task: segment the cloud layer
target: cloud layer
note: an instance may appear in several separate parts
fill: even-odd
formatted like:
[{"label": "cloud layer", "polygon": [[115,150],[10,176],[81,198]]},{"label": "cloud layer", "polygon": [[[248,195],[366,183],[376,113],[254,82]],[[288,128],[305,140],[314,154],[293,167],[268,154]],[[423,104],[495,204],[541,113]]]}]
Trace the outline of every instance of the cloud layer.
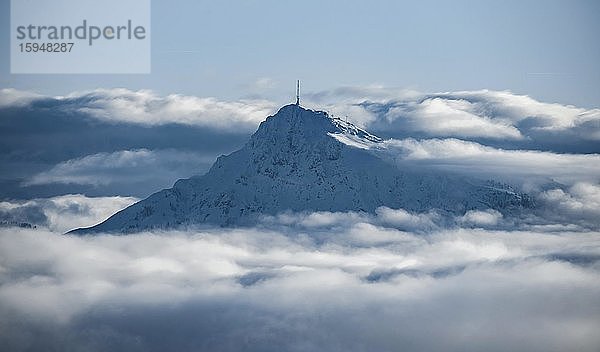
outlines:
[{"label": "cloud layer", "polygon": [[[97,196],[130,195],[143,198],[160,188],[170,186],[177,179],[206,171],[212,161],[222,154],[231,152],[243,145],[254,127],[241,123],[235,128],[224,130],[217,126],[186,125],[178,117],[164,114],[162,122],[154,124],[130,121],[125,118],[104,119],[83,111],[96,103],[98,113],[101,104],[91,97],[68,98],[30,97],[26,93],[3,90],[6,105],[0,102],[0,165],[0,195],[5,199],[27,199],[77,193]],[[128,93],[118,100],[125,110]],[[140,177],[133,185],[130,177],[136,173],[147,177]],[[131,102],[130,109],[135,110],[136,102]],[[120,116],[129,116],[127,111],[122,111]],[[106,113],[111,114],[116,111],[107,108]],[[97,160],[98,165],[89,164]]]},{"label": "cloud layer", "polygon": [[385,151],[398,162],[414,162],[425,166],[442,168],[461,173],[480,175],[491,178],[500,178],[533,182],[537,179],[553,180],[570,184],[580,181],[595,182],[600,182],[600,154],[571,154],[535,151],[536,150],[507,150],[490,147],[478,143],[456,139],[428,139],[418,140],[411,138],[400,140],[386,140],[385,145]]},{"label": "cloud layer", "polygon": [[575,152],[596,153],[600,152],[598,145],[600,138],[600,109],[585,109],[567,105],[540,102],[528,96],[514,94],[508,91],[492,91],[486,90],[425,94],[412,91],[387,89],[383,87],[373,87],[353,88],[352,87],[308,95],[309,102],[316,107],[325,106],[335,114],[341,116],[348,115],[351,120],[385,137],[396,138],[416,137],[414,138],[453,137],[504,148],[517,149],[521,148],[562,152]]},{"label": "cloud layer", "polygon": [[[33,176],[26,181],[26,185],[38,185],[58,183],[67,184],[77,184],[97,186],[119,183],[120,184],[151,183],[155,185],[154,189],[166,188],[178,179],[192,176],[206,171],[215,160],[196,153],[168,150],[153,151],[145,149],[138,150],[128,150],[111,153],[100,153],[62,162],[50,169]],[[165,179],[169,183],[164,183]]]},{"label": "cloud layer", "polygon": [[[453,137],[505,145],[526,146],[535,149],[568,149],[572,151],[592,148],[591,152],[599,152],[597,144],[600,139],[600,109],[584,109],[569,105],[540,102],[528,96],[515,94],[508,91],[465,91],[427,94],[406,90],[398,90],[377,86],[343,87],[327,91],[306,94],[304,101],[309,106],[319,109],[326,109],[338,116],[349,116],[350,120],[389,137]],[[187,96],[175,94],[160,96],[148,90],[133,91],[125,89],[101,89],[85,92],[76,92],[60,97],[48,97],[12,89],[1,89],[0,94],[0,108],[28,106],[38,108],[52,107],[64,113],[85,115],[105,122],[151,126],[170,124],[178,124],[203,127],[218,130],[251,133],[261,121],[276,111],[278,104],[267,100],[220,101],[214,98]]]},{"label": "cloud layer", "polygon": [[53,105],[65,113],[83,113],[100,120],[115,123],[127,123],[154,126],[152,125],[178,124],[207,127],[215,129],[252,131],[256,125],[276,109],[273,103],[265,100],[242,100],[233,102],[223,101],[208,97],[204,98],[174,94],[166,96],[159,96],[148,90],[132,91],[127,89],[117,88],[115,89],[99,89],[92,91],[72,93],[66,96],[50,97],[45,97],[11,89],[0,89],[0,107],[20,106],[34,104]]},{"label": "cloud layer", "polygon": [[92,198],[77,194],[41,199],[35,199],[24,201],[6,201],[0,202],[0,220],[6,225],[14,225],[42,227],[55,232],[63,233],[76,228],[89,226],[101,222],[113,214],[136,202],[138,198],[128,197],[98,197]]},{"label": "cloud layer", "polygon": [[[164,350],[226,351],[325,350],[332,351],[397,350],[399,346],[408,351],[504,351],[508,350],[561,351],[575,347],[580,351],[595,351],[600,344],[597,332],[600,327],[600,249],[598,232],[495,231],[466,228],[444,229],[421,235],[367,222],[346,213],[343,226],[313,228],[301,231],[268,227],[258,229],[222,230],[211,229],[189,232],[150,233],[127,236],[72,237],[47,232],[16,229],[0,229],[0,342],[9,350],[159,351]],[[429,225],[423,221],[387,210],[380,215],[391,222],[410,222],[416,227]],[[307,214],[305,219],[319,223],[319,214]],[[490,220],[473,213],[470,220]]]}]

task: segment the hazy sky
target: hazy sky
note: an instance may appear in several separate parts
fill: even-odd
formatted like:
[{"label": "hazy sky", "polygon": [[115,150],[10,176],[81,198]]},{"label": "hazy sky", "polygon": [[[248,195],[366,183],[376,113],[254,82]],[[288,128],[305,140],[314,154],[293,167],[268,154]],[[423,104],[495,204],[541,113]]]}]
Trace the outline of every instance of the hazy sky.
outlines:
[{"label": "hazy sky", "polygon": [[200,1],[196,0],[152,1],[152,75],[11,75],[9,69],[9,0],[0,0],[0,88],[10,87],[48,94],[63,94],[78,90],[118,87],[154,90],[161,94],[178,93],[232,99],[259,95],[281,103],[292,98],[295,78],[301,78],[306,91],[319,91],[341,86],[383,85],[429,92],[483,89],[508,90],[544,101],[575,105],[588,108],[600,106],[600,2],[591,0],[545,1],[321,1]]}]

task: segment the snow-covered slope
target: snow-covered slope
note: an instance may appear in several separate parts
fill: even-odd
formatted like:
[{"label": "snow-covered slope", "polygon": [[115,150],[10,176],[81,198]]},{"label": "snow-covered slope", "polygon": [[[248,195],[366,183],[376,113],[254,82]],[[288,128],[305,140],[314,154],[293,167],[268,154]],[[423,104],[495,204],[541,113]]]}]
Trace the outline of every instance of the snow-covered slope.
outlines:
[{"label": "snow-covered slope", "polygon": [[530,198],[498,183],[485,182],[433,171],[402,169],[386,161],[373,152],[381,142],[379,138],[347,122],[333,118],[324,112],[308,110],[296,105],[287,105],[265,120],[243,148],[229,155],[220,157],[205,175],[177,181],[173,188],[161,191],[119,212],[97,226],[75,231],[79,233],[108,232],[133,232],[153,228],[171,228],[183,225],[210,224],[225,226],[252,224],[260,214],[275,214],[285,211],[357,211],[374,212],[377,207],[385,206],[416,211],[425,211],[433,208],[452,213],[461,214],[470,209],[496,209],[505,212],[531,206]]}]

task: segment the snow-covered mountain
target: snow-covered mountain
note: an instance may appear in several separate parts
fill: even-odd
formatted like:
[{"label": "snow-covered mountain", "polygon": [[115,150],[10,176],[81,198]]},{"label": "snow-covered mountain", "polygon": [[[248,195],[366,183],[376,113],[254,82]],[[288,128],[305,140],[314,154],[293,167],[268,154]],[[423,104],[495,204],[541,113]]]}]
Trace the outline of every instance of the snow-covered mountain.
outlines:
[{"label": "snow-covered mountain", "polygon": [[415,170],[398,167],[373,151],[382,141],[377,137],[345,121],[331,117],[325,112],[309,110],[296,105],[287,105],[265,120],[243,148],[229,155],[220,157],[205,175],[177,181],[172,189],[165,189],[119,212],[100,224],[90,228],[75,230],[78,233],[113,232],[133,232],[154,228],[172,228],[185,225],[210,224],[224,226],[247,225],[254,223],[260,214],[275,214],[286,211],[356,211],[373,212],[381,206],[417,211],[434,209],[459,215],[470,209],[496,209],[502,212],[510,212],[533,206],[529,196],[515,191],[508,186],[494,182],[477,180],[431,170]]}]

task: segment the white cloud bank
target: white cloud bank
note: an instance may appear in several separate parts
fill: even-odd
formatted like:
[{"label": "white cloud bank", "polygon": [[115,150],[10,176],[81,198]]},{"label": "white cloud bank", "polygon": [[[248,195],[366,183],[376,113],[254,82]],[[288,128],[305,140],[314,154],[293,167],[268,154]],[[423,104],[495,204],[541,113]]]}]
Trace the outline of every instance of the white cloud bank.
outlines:
[{"label": "white cloud bank", "polygon": [[119,183],[119,184],[156,182],[161,183],[167,182],[163,187],[169,186],[179,178],[192,176],[204,172],[215,160],[211,157],[206,157],[198,153],[175,150],[155,150],[139,149],[137,150],[126,150],[110,153],[100,153],[69,160],[58,164],[48,170],[35,175],[25,182],[25,185],[40,185],[57,183],[66,184],[74,184],[98,186]]},{"label": "white cloud bank", "polygon": [[479,90],[426,94],[413,91],[391,89],[383,87],[347,87],[307,95],[309,104],[317,108],[324,106],[338,116],[348,115],[350,120],[368,129],[404,136],[417,135],[424,137],[452,137],[476,140],[504,141],[519,145],[540,146],[548,147],[558,142],[568,145],[576,145],[584,141],[600,141],[600,109],[584,109],[569,105],[540,102],[528,96],[515,94],[508,91]]},{"label": "white cloud bank", "polygon": [[502,139],[523,139],[524,137],[519,130],[508,121],[497,119],[493,119],[485,115],[477,114],[472,111],[472,103],[464,100],[450,100],[437,97],[426,99],[409,107],[404,105],[393,107],[386,113],[385,117],[390,123],[399,118],[406,118],[406,122],[412,130],[419,131],[427,131],[429,134],[451,136],[468,137],[482,137]]},{"label": "white cloud bank", "polygon": [[[327,91],[304,94],[303,101],[306,105],[319,110],[325,109],[338,116],[348,116],[350,120],[364,127],[406,137],[415,134],[425,137],[453,137],[476,140],[500,141],[546,147],[554,145],[557,141],[566,145],[572,145],[600,141],[600,109],[584,109],[569,105],[540,102],[528,96],[515,94],[508,91],[492,91],[488,90],[449,92],[428,94],[407,90],[392,89],[381,86],[366,86],[362,87],[343,87]],[[64,112],[82,112],[103,121],[147,125],[161,125],[173,123],[206,127],[233,132],[250,133],[269,115],[275,112],[278,104],[272,101],[256,99],[247,99],[235,101],[222,101],[209,97],[199,97],[174,94],[162,96],[148,90],[133,91],[125,89],[100,89],[92,91],[72,93],[66,96],[50,97],[12,89],[1,89],[0,94],[0,107],[28,105],[41,99]],[[262,86],[271,84],[267,79],[257,81]],[[583,148],[594,148],[587,144]]]},{"label": "white cloud bank", "polygon": [[545,191],[540,195],[540,199],[548,209],[554,209],[547,216],[553,219],[559,219],[564,223],[571,223],[577,220],[583,221],[589,224],[596,224],[600,229],[600,184],[585,183],[581,182],[574,185],[567,189],[552,189]]},{"label": "white cloud bank", "polygon": [[485,226],[493,226],[497,225],[499,221],[503,218],[502,214],[496,210],[490,209],[485,211],[471,210],[467,211],[463,216],[458,219],[461,223],[478,225]]},{"label": "white cloud bank", "polygon": [[52,231],[63,233],[76,228],[89,226],[103,221],[115,213],[140,200],[133,197],[88,197],[78,194],[72,194],[48,198],[35,199],[24,201],[6,201],[0,202],[0,219],[8,224],[14,224],[27,223],[34,226],[43,227]]},{"label": "white cloud bank", "polygon": [[43,98],[43,96],[32,92],[22,91],[10,88],[0,89],[0,108],[5,107],[11,107],[18,106],[16,107],[26,106],[35,100]]},{"label": "white cloud bank", "polygon": [[600,140],[600,109],[589,110],[558,104],[550,104],[537,101],[527,96],[513,94],[507,91],[494,91],[483,90],[479,91],[441,93],[424,96],[421,101],[396,104],[387,111],[385,117],[391,123],[398,119],[405,119],[408,125],[415,130],[425,131],[439,135],[471,137],[475,136],[504,139],[520,139],[524,138],[519,128],[540,132],[563,131],[576,128],[591,122],[597,128],[586,131],[581,131],[580,137],[587,139]]},{"label": "white cloud bank", "polygon": [[[600,109],[591,109],[587,110],[570,105],[540,102],[528,96],[514,94],[508,91],[497,91],[482,90],[478,91],[451,92],[432,95],[431,99],[447,99],[451,101],[456,99],[468,103],[456,110],[476,112],[480,116],[492,115],[496,119],[509,121],[512,125],[529,119],[535,121],[534,129],[543,130],[562,130],[572,128],[594,120],[597,124],[600,119]],[[600,140],[600,135],[597,130],[585,136],[595,140]]]},{"label": "white cloud bank", "polygon": [[[443,168],[463,173],[479,174],[491,177],[533,178],[543,178],[552,179],[570,184],[580,181],[595,182],[600,181],[600,154],[570,154],[546,152],[527,150],[507,150],[486,146],[478,143],[456,139],[427,139],[419,140],[411,138],[400,140],[387,140],[384,145],[384,151],[389,153],[398,161],[413,161],[425,165]],[[369,145],[374,150],[382,149],[375,145]]]},{"label": "white cloud bank", "polygon": [[103,121],[118,123],[129,123],[149,126],[169,124],[180,124],[207,127],[219,130],[246,133],[253,131],[259,123],[274,111],[275,105],[271,102],[264,100],[253,100],[223,101],[210,97],[198,97],[175,94],[160,96],[149,90],[133,91],[121,88],[114,89],[100,89],[83,92],[75,92],[65,96],[52,97],[36,95],[32,93],[8,89],[0,89],[0,107],[27,105],[38,100],[44,100],[64,112],[80,112]]},{"label": "white cloud bank", "polygon": [[346,227],[313,236],[312,231],[280,231],[271,229],[215,230],[112,236],[78,237],[20,229],[0,229],[0,341],[7,350],[161,351],[165,350],[224,351],[394,351],[400,349],[407,351],[562,351],[567,350],[598,351],[600,322],[600,233],[497,231],[466,229],[439,230],[423,236],[357,220],[346,222]]},{"label": "white cloud bank", "polygon": [[223,351],[357,351],[372,350],[443,351],[564,351],[576,346],[579,351],[596,351],[600,343],[600,301],[600,220],[599,186],[581,183],[567,189],[546,191],[543,195],[554,215],[544,218],[507,219],[494,210],[467,212],[464,216],[446,220],[434,211],[414,214],[401,209],[379,208],[375,214],[349,212],[286,213],[265,218],[257,228],[231,229],[205,229],[134,234],[125,236],[73,236],[60,234],[71,227],[91,225],[137,199],[112,197],[91,198],[75,195],[23,202],[0,202],[0,212],[28,212],[35,208],[47,218],[46,229],[0,228],[0,344],[10,351],[82,350],[89,351],[162,351],[166,350]]}]

